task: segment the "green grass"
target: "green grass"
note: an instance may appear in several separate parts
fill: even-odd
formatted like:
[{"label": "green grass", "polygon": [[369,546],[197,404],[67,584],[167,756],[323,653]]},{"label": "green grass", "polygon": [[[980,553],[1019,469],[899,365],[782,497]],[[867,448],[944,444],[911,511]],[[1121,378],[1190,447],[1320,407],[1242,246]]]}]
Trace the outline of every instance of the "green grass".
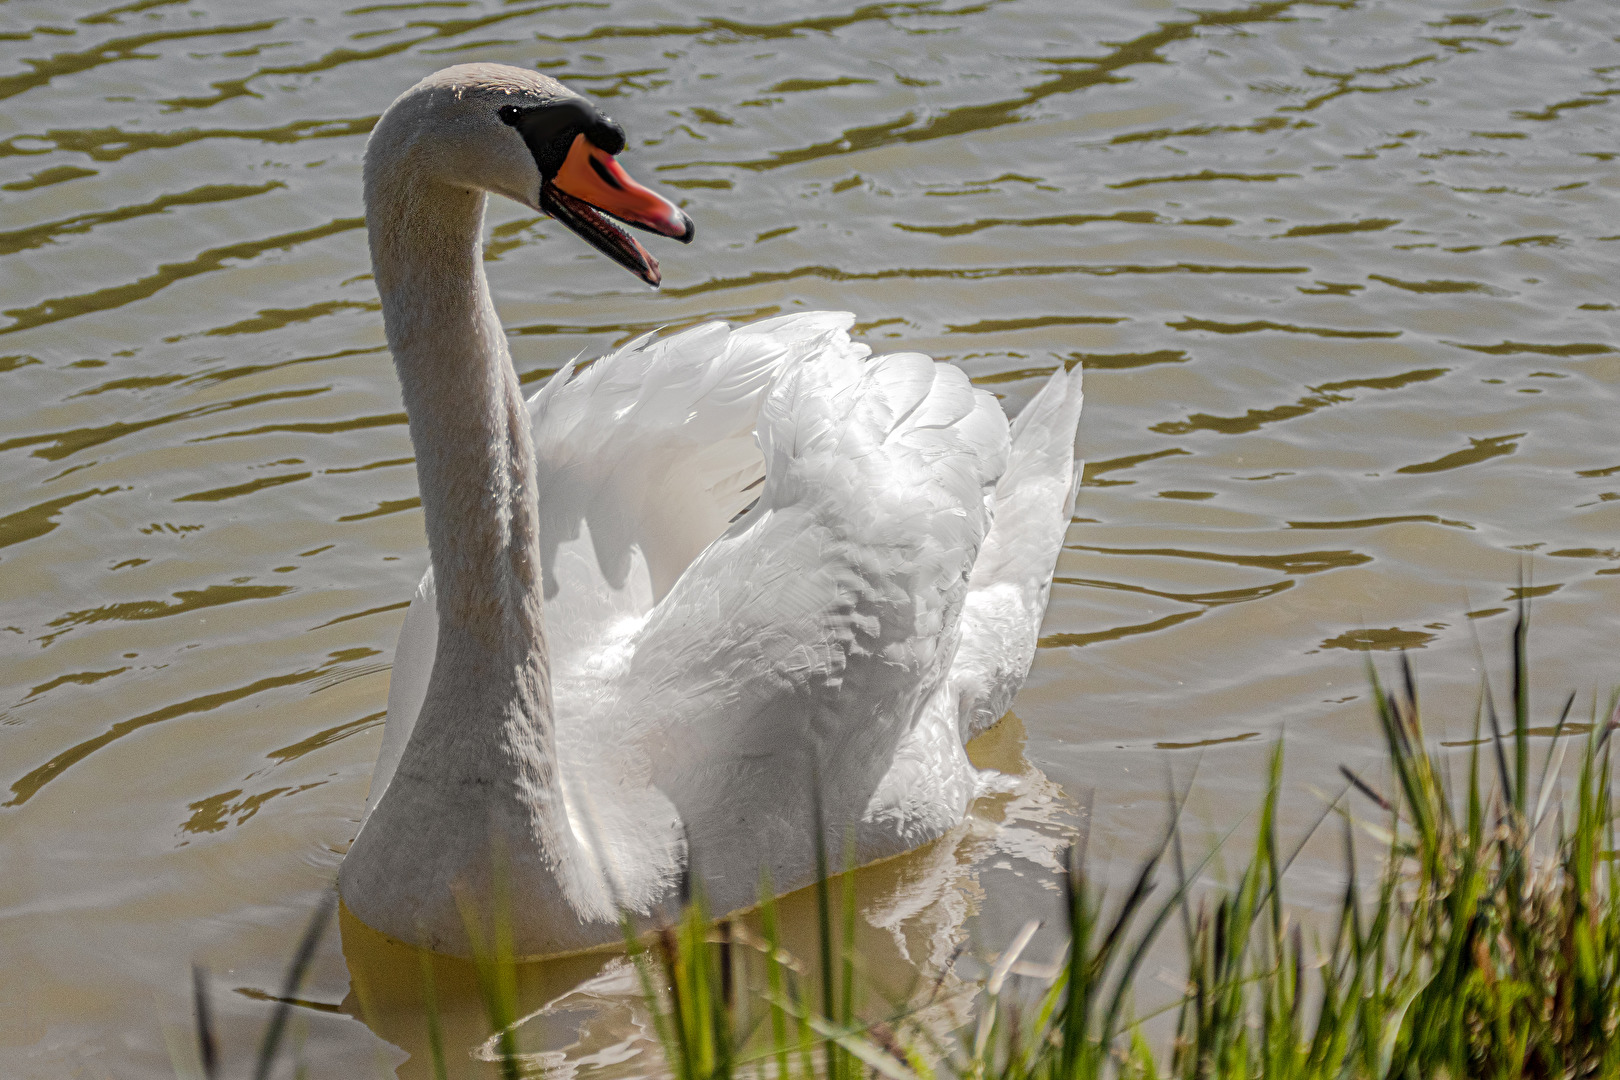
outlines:
[{"label": "green grass", "polygon": [[[1179,821],[1183,799],[1173,795],[1163,840],[1120,894],[1112,897],[1089,877],[1084,839],[1070,848],[1066,878],[1067,956],[1050,972],[1017,962],[1036,925],[1027,925],[979,984],[969,1023],[943,1035],[911,1006],[862,1001],[853,873],[827,877],[817,886],[818,946],[812,963],[788,953],[768,880],[755,933],[738,920],[713,924],[697,892],[674,924],[625,936],[670,1074],[678,1080],[858,1080],[1086,1080],[1093,1077],[1429,1078],[1620,1078],[1620,869],[1616,862],[1612,753],[1613,709],[1579,726],[1569,721],[1573,697],[1562,703],[1540,764],[1534,761],[1524,610],[1514,630],[1508,713],[1501,716],[1485,686],[1466,751],[1446,756],[1425,737],[1413,671],[1403,655],[1392,686],[1368,669],[1388,774],[1374,782],[1343,768],[1347,787],[1313,826],[1286,840],[1277,817],[1284,769],[1281,742],[1272,749],[1254,837],[1233,884],[1212,885],[1206,872],[1222,843],[1190,865]],[[1343,836],[1345,882],[1336,916],[1296,919],[1288,906],[1286,871],[1308,837],[1332,821]],[[516,1008],[513,962],[496,920],[476,963],[505,1079],[525,1075],[512,1032]],[[1181,958],[1181,991],[1167,1009],[1138,1017],[1134,1003],[1148,956]],[[1377,843],[1379,872],[1367,881],[1358,875],[1357,833]],[[202,1062],[216,1061],[205,995],[198,989],[198,1032]],[[433,1074],[447,1075],[427,966]],[[275,1017],[260,1056],[260,1077],[274,1056],[281,1024]],[[287,980],[293,996],[321,917]]]}]

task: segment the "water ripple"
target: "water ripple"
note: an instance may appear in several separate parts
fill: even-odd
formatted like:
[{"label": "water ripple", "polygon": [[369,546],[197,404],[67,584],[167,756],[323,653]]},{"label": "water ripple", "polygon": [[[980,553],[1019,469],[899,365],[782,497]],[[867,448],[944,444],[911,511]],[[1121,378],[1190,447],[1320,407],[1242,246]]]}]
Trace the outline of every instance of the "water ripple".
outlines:
[{"label": "water ripple", "polygon": [[46,300],[30,307],[3,310],[14,321],[0,328],[0,336],[87,314],[115,309],[149,297],[182,280],[223,269],[233,260],[250,259],[270,251],[286,251],[303,244],[362,227],[365,219],[357,217],[337,219],[318,226],[206,250],[188,261],[160,265],[156,272],[135,281],[82,294]]},{"label": "water ripple", "polygon": [[110,39],[84,51],[57,53],[46,59],[26,59],[22,62],[33,69],[28,72],[0,76],[0,101],[46,85],[56,78],[78,74],[109,63],[148,57],[140,51],[148,46],[165,42],[216,36],[246,34],[267,30],[276,26],[278,20],[215,26],[179,28]]}]

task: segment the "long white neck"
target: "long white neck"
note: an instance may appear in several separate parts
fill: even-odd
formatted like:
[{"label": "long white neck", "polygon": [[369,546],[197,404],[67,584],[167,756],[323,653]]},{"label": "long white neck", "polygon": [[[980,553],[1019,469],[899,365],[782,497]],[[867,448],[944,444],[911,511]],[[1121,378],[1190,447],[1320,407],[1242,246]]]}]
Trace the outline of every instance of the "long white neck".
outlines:
[{"label": "long white neck", "polygon": [[500,888],[522,897],[525,912],[554,916],[601,905],[579,873],[580,860],[558,777],[542,604],[542,576],[530,421],[482,269],[484,194],[432,181],[399,166],[374,172],[368,159],[367,212],[374,272],[414,444],[427,537],[437,586],[438,643],[428,692],[394,778],[345,859],[341,881],[345,901],[369,924],[409,940],[461,952],[459,898],[501,905]]},{"label": "long white neck", "polygon": [[429,185],[406,205],[374,207],[371,247],[386,329],[401,384],[416,460],[428,542],[436,577],[441,645],[478,651],[535,673],[549,714],[534,459],[529,418],[483,272],[481,234],[485,195],[442,185]]}]

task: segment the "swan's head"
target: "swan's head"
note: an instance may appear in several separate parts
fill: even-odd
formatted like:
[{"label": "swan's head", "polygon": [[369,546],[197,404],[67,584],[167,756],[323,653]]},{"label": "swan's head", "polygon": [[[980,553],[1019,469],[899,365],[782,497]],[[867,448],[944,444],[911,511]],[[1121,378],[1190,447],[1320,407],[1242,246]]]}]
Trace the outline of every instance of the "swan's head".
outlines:
[{"label": "swan's head", "polygon": [[610,219],[687,243],[695,235],[692,220],[668,200],[632,180],[614,158],[626,146],[623,130],[586,99],[550,77],[505,64],[466,64],[440,70],[401,95],[381,117],[366,150],[367,200],[378,186],[433,181],[502,195],[551,216],[653,287],[662,279],[657,262],[638,242]]}]

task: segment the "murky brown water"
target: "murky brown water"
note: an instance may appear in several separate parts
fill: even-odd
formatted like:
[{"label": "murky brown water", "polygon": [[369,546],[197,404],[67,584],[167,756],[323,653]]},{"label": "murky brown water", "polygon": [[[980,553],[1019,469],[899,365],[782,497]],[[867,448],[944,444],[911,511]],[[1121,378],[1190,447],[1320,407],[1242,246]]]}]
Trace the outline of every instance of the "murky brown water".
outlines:
[{"label": "murky brown water", "polygon": [[[1497,656],[1509,587],[1532,551],[1542,688],[1606,689],[1620,625],[1620,375],[1614,272],[1620,16],[1609,0],[1169,4],[1029,0],[804,4],[416,2],[357,5],[146,0],[106,9],[10,0],[0,7],[0,796],[0,1069],[8,1076],[172,1076],[163,1033],[184,1027],[189,963],[214,971],[229,1045],[247,1051],[298,931],[352,836],[381,730],[392,641],[425,557],[410,448],[367,267],[358,190],[364,134],[395,93],[441,65],[479,58],[536,66],[597,97],[631,132],[630,167],[680,196],[700,227],[696,245],[665,254],[666,288],[655,296],[562,231],[507,205],[493,211],[490,273],[520,371],[533,383],[576,352],[600,352],[647,328],[816,307],[855,309],[867,341],[951,358],[1016,407],[1058,361],[1086,365],[1088,474],[1035,670],[1011,720],[975,753],[1023,776],[1019,793],[987,801],[957,838],[861,876],[870,963],[898,988],[969,940],[989,950],[1054,904],[1047,865],[1079,798],[1095,792],[1094,841],[1125,867],[1161,823],[1165,758],[1184,779],[1201,754],[1196,814],[1214,832],[1254,805],[1265,742],[1287,726],[1293,825],[1305,828],[1341,761],[1366,763],[1374,748],[1358,647],[1415,646],[1432,706],[1465,725],[1476,681],[1475,632]],[[315,1075],[377,1075],[423,1047],[416,960],[347,923],[327,942],[298,1016]],[[646,1034],[622,971],[598,961],[526,972],[527,1008],[596,977],[523,1030],[525,1048],[570,1051],[586,1073],[644,1070]],[[456,1053],[482,1037],[465,970],[441,970]],[[1327,895],[1337,873],[1331,847],[1296,870],[1300,900]]]}]

